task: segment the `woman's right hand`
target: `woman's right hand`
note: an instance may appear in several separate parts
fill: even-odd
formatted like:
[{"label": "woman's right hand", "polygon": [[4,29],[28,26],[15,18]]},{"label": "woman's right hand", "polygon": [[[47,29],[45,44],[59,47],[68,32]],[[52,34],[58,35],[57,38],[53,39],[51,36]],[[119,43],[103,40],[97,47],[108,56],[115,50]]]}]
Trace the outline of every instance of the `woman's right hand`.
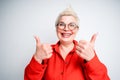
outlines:
[{"label": "woman's right hand", "polygon": [[51,45],[49,44],[41,44],[40,40],[38,36],[33,37],[35,38],[36,42],[36,51],[34,55],[34,58],[40,63],[42,63],[42,60],[50,58],[52,55],[52,50],[53,52]]}]

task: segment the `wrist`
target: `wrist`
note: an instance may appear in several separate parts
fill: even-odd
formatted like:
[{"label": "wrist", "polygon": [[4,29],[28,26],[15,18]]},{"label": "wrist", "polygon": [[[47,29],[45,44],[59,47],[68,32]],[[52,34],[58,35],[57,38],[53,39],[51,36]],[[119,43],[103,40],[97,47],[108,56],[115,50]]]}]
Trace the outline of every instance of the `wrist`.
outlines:
[{"label": "wrist", "polygon": [[37,62],[41,64],[42,63],[42,59],[36,56],[38,55],[34,54],[34,57]]}]

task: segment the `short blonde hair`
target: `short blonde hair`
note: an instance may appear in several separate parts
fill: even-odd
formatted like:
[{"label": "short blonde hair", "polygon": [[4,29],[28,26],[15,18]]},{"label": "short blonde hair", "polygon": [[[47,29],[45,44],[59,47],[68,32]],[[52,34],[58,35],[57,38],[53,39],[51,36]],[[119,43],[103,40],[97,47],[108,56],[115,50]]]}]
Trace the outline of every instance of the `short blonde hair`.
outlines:
[{"label": "short blonde hair", "polygon": [[56,20],[55,25],[56,27],[59,21],[62,16],[72,16],[76,19],[78,27],[79,27],[79,18],[75,11],[69,6],[68,8],[67,8],[59,14]]}]

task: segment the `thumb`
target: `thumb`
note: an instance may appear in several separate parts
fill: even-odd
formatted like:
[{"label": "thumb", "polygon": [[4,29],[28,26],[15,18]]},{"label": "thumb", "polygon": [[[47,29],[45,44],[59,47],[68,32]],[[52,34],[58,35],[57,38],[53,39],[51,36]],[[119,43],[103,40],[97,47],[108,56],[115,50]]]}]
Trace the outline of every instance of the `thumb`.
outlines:
[{"label": "thumb", "polygon": [[36,40],[36,44],[38,45],[42,44],[40,42],[40,40],[38,36],[34,36],[35,40]]},{"label": "thumb", "polygon": [[93,36],[91,38],[90,43],[94,44],[96,40],[96,38],[98,34],[99,33],[97,33],[93,34]]}]

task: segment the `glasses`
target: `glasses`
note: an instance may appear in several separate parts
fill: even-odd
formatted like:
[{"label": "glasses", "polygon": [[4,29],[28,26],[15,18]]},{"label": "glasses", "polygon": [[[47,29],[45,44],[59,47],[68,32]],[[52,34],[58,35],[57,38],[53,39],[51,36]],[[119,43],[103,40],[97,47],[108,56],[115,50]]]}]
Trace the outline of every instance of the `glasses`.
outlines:
[{"label": "glasses", "polygon": [[[79,28],[78,25],[77,25],[74,23],[69,23],[68,26],[69,31],[70,30],[75,30],[73,29]],[[58,28],[61,29],[65,29],[66,25],[64,22],[59,22],[57,25]]]}]

